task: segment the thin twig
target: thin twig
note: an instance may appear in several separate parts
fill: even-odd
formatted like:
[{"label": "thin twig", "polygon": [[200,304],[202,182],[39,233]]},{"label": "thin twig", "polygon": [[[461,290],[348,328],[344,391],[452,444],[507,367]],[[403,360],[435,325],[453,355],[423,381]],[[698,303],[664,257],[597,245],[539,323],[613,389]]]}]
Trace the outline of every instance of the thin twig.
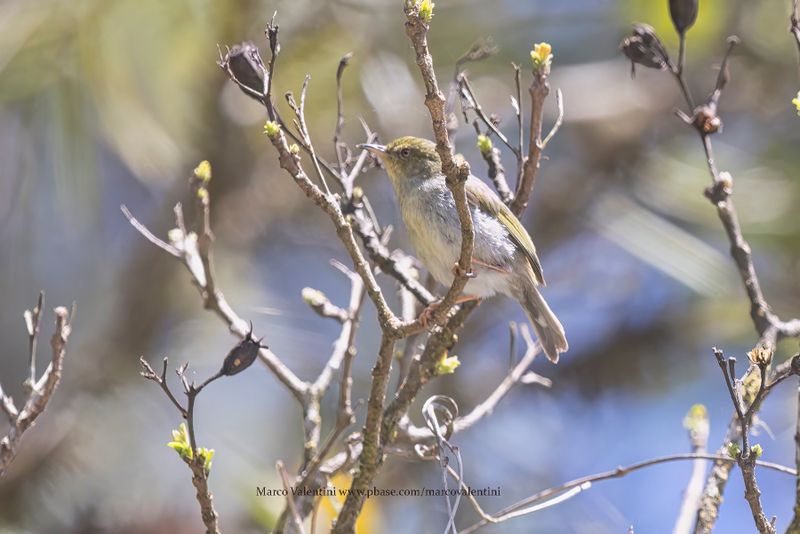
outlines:
[{"label": "thin twig", "polygon": [[26,310],[24,316],[29,338],[29,376],[26,382],[28,389],[32,388],[36,380],[36,356],[38,336],[40,327],[40,321],[44,303],[44,292],[40,291],[36,306],[31,310]]},{"label": "thin twig", "polygon": [[[592,475],[581,477],[555,487],[549,488],[517,502],[510,506],[491,516],[496,521],[502,521],[507,515],[541,501],[575,488],[605,480],[623,477],[633,472],[655,465],[677,461],[702,459],[733,464],[735,460],[729,457],[721,455],[689,453],[683,453],[658,457],[642,461],[637,463]],[[795,475],[797,470],[774,463],[757,460],[754,464],[789,475]],[[493,521],[482,518],[482,520],[463,530],[458,534],[468,534]]]},{"label": "thin twig", "polygon": [[294,526],[298,532],[303,533],[305,532],[302,520],[295,505],[290,486],[288,476],[282,461],[278,460],[276,463],[276,470],[278,471],[284,490],[287,495],[287,505],[290,511]]},{"label": "thin twig", "polygon": [[537,355],[541,353],[541,347],[532,339],[528,328],[526,324],[522,324],[519,329],[526,344],[526,351],[523,357],[511,370],[508,374],[493,392],[480,404],[475,407],[471,412],[464,416],[456,419],[454,425],[454,432],[460,432],[466,430],[480,420],[491,413],[499,402],[510,390],[514,385],[518,383],[535,359]]},{"label": "thin twig", "polygon": [[[121,210],[133,227],[149,240],[181,261],[192,276],[192,280],[204,299],[204,305],[223,319],[231,332],[240,339],[244,339],[248,331],[247,323],[235,312],[227,302],[222,291],[215,288],[212,271],[206,271],[206,267],[212,265],[208,248],[204,246],[205,253],[197,245],[196,233],[186,231],[182,218],[182,210],[176,205],[176,219],[179,235],[174,235],[173,244],[168,244],[158,238],[145,226],[133,217],[130,211],[123,205]],[[259,353],[259,358],[297,399],[302,399],[308,385],[300,379],[268,348],[262,348]],[[208,290],[214,286],[213,292]]]},{"label": "thin twig", "polygon": [[333,138],[333,142],[337,160],[339,173],[341,177],[341,181],[347,198],[352,197],[352,181],[348,179],[348,175],[346,167],[347,153],[347,145],[341,142],[341,136],[344,123],[344,110],[342,90],[342,75],[352,56],[352,52],[346,54],[340,59],[336,74],[337,115],[336,125]]},{"label": "thin twig", "polygon": [[521,177],[516,186],[514,197],[510,207],[518,217],[527,206],[530,199],[539,167],[544,147],[542,140],[542,131],[544,104],[550,90],[548,78],[549,72],[547,67],[533,70],[532,82],[529,88],[531,104],[528,154],[524,161]]}]

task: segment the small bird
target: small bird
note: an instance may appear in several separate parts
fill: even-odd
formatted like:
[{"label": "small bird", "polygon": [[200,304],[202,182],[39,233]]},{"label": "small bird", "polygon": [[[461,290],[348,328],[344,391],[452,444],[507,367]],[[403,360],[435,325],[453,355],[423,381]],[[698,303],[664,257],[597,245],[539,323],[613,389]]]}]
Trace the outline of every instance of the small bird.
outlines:
[{"label": "small bird", "polygon": [[[530,237],[518,219],[488,185],[474,176],[469,176],[465,188],[473,222],[475,235],[471,270],[476,276],[468,281],[459,302],[481,299],[500,293],[516,299],[526,312],[548,359],[556,364],[560,354],[569,348],[563,327],[536,287],[545,284],[541,265]],[[461,247],[461,227],[454,200],[447,186],[435,144],[429,140],[408,136],[396,139],[387,145],[371,144],[360,145],[380,159],[390,177],[411,242],[419,259],[438,282],[450,286]]]}]

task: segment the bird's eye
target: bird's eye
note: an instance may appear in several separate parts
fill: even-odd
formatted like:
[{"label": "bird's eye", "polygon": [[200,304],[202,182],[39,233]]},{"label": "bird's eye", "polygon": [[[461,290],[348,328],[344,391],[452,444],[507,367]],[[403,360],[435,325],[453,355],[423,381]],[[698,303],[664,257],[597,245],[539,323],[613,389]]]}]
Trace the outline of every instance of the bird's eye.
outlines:
[{"label": "bird's eye", "polygon": [[405,158],[409,156],[410,154],[410,149],[406,148],[403,148],[400,152],[400,154],[401,158]]}]

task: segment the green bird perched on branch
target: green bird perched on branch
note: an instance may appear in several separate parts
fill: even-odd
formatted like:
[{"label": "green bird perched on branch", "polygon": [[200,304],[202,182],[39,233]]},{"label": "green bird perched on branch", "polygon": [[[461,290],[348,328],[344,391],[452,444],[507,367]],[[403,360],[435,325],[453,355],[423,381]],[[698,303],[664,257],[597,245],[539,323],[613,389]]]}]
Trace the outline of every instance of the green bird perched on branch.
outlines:
[{"label": "green bird perched on branch", "polygon": [[[526,311],[546,355],[554,364],[568,347],[563,327],[538,290],[538,286],[545,284],[541,265],[530,237],[518,219],[491,189],[475,176],[469,176],[465,186],[475,233],[472,267],[476,276],[469,280],[458,302],[480,299],[500,293],[516,299]],[[399,138],[385,146],[376,144],[361,145],[382,161],[391,180],[410,239],[420,260],[438,282],[448,285],[453,281],[453,270],[461,248],[461,227],[454,200],[447,186],[435,144],[428,140],[409,136]]]}]

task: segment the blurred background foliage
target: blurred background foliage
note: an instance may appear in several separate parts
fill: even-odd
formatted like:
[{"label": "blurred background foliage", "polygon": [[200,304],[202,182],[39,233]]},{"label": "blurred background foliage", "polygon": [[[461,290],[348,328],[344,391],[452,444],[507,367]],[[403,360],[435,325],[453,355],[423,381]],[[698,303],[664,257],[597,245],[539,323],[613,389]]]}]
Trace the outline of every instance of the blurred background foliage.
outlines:
[{"label": "blurred background foliage", "polygon": [[[313,314],[298,298],[303,286],[315,286],[343,305],[350,289],[327,260],[346,260],[326,220],[280,169],[261,132],[265,113],[233,87],[215,65],[217,47],[249,38],[264,46],[263,27],[277,8],[283,45],[274,92],[298,91],[306,72],[312,76],[306,112],[317,147],[330,159],[336,112],[334,85],[337,62],[346,51],[355,53],[344,78],[346,137],[351,143],[362,142],[361,116],[386,140],[403,134],[431,135],[421,87],[405,35],[400,0],[302,0],[222,2],[203,0],[5,0],[0,6],[0,319],[2,385],[19,399],[27,344],[21,315],[44,287],[49,305],[78,303],[62,387],[0,486],[0,530],[11,532],[198,532],[201,526],[187,470],[165,445],[179,421],[161,394],[138,376],[138,356],[190,363],[200,378],[214,371],[233,342],[220,322],[206,313],[181,266],[136,235],[117,209],[122,202],[152,228],[164,234],[172,225],[172,205],[187,196],[186,178],[199,159],[210,159],[216,172],[211,184],[219,282],[230,301],[301,377],[314,376],[328,353],[337,328]],[[712,448],[722,441],[731,406],[710,349],[714,345],[740,356],[756,341],[742,287],[730,260],[721,226],[701,191],[709,181],[697,137],[672,115],[680,96],[669,76],[640,68],[634,81],[617,45],[633,20],[652,24],[673,51],[676,42],[664,1],[598,0],[438,0],[430,40],[441,79],[446,79],[459,55],[478,37],[492,36],[501,51],[468,70],[485,109],[498,115],[503,129],[514,135],[512,61],[526,65],[533,41],[551,42],[555,56],[551,84],[564,92],[566,123],[548,150],[525,222],[538,244],[549,284],[545,294],[566,326],[572,348],[557,368],[538,361],[534,368],[555,381],[550,391],[521,385],[487,419],[455,440],[464,455],[466,479],[475,487],[500,486],[503,496],[483,500],[489,511],[566,479],[656,455],[688,450],[682,417],[695,401],[709,406]],[[717,139],[719,166],[735,176],[735,198],[769,301],[783,317],[800,311],[798,120],[790,102],[799,86],[796,52],[788,34],[788,1],[703,0],[698,23],[689,33],[688,72],[696,98],[710,91],[727,34],[740,35],[722,108],[725,130]],[[301,446],[300,415],[291,397],[258,365],[242,375],[213,384],[198,404],[198,440],[217,450],[211,482],[223,526],[229,532],[257,532],[269,527],[284,502],[254,496],[256,486],[278,487],[275,459],[296,469]],[[676,463],[603,484],[560,506],[486,530],[492,532],[620,533],[633,523],[638,533],[670,531],[691,466]],[[465,411],[486,397],[509,366],[507,322],[524,318],[515,303],[498,300],[484,303],[455,347],[464,365],[425,391],[451,394]],[[375,498],[365,512],[363,532],[438,532],[444,523],[444,503],[437,499]],[[765,459],[793,465],[794,393],[788,384],[771,396],[761,415],[772,432],[759,435]],[[439,487],[438,467],[391,458],[378,484],[387,487]],[[392,247],[408,247],[388,183],[379,171],[359,177],[384,222],[396,225]],[[767,514],[777,514],[779,529],[789,522],[794,480],[764,471],[760,479]],[[374,309],[367,303],[354,376],[356,397],[365,397],[377,343]],[[731,533],[750,521],[738,475],[731,478],[718,530]],[[479,174],[484,172],[471,127],[461,126],[455,142]],[[796,352],[795,341],[780,345],[779,361]],[[335,408],[335,393],[322,408],[329,417]],[[459,524],[475,518],[464,503]],[[382,277],[383,288],[394,297],[394,284]]]}]

